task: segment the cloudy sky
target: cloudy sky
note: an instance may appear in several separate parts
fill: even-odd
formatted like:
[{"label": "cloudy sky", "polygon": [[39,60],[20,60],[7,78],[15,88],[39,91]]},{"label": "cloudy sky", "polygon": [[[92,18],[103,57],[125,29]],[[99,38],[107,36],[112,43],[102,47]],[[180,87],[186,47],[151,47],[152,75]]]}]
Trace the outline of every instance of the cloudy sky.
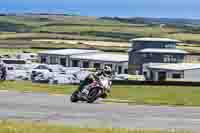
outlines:
[{"label": "cloudy sky", "polygon": [[103,16],[110,16],[133,17],[159,17],[182,18],[200,18],[200,0],[6,0],[2,0],[0,6],[0,12],[48,12],[65,13],[69,12],[78,13],[82,15]]}]

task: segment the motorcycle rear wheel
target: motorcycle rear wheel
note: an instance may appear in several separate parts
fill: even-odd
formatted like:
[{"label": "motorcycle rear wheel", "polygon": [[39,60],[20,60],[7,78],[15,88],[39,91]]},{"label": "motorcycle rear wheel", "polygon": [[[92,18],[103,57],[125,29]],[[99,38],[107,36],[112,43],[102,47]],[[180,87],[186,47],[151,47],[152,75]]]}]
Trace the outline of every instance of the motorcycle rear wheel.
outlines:
[{"label": "motorcycle rear wheel", "polygon": [[70,98],[71,102],[74,103],[78,102],[79,100],[78,95],[77,97],[78,91],[77,91],[73,92],[73,93]]}]

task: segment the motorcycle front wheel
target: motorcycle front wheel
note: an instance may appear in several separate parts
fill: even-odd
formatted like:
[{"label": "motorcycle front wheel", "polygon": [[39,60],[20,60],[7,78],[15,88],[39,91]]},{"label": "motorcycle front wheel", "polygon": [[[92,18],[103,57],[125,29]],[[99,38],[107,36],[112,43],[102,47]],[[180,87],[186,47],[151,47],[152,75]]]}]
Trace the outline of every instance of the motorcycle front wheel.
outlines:
[{"label": "motorcycle front wheel", "polygon": [[96,101],[98,99],[100,92],[101,94],[101,89],[99,88],[95,88],[91,89],[87,97],[87,101],[88,103],[92,103]]}]

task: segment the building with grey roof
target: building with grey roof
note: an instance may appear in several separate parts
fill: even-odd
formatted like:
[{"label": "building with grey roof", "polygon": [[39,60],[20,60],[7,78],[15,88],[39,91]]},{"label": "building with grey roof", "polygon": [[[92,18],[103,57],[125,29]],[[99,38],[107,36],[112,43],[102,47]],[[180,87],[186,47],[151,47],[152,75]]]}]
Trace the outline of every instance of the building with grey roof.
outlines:
[{"label": "building with grey roof", "polygon": [[111,67],[113,70],[119,74],[126,73],[128,73],[128,55],[121,54],[117,54],[107,53],[96,50],[92,50],[76,49],[64,49],[62,50],[52,50],[42,51],[38,53],[39,61],[40,63],[51,64],[59,64],[66,67],[71,67],[90,68],[97,68],[101,69],[106,66],[106,65]]},{"label": "building with grey roof", "polygon": [[184,81],[199,82],[200,80],[200,64],[190,63],[172,63],[168,64],[164,63],[165,64],[159,63],[150,63],[145,65],[146,69],[145,71],[147,72],[146,78],[149,80],[158,81]]},{"label": "building with grey roof", "polygon": [[179,41],[177,40],[170,39],[166,38],[136,38],[138,39],[133,39],[129,42],[133,43],[131,44],[131,48],[129,50],[129,73],[131,74],[135,74],[144,75],[146,74],[143,70],[143,65],[147,63],[180,63],[184,62],[184,58],[185,56],[188,52],[176,48],[176,46]]},{"label": "building with grey roof", "polygon": [[51,64],[59,64],[63,66],[67,67],[71,66],[70,61],[70,56],[75,55],[79,55],[89,53],[96,53],[101,51],[96,50],[92,50],[76,49],[62,49],[60,50],[52,50],[42,51],[38,53],[38,58],[40,63]]},{"label": "building with grey roof", "polygon": [[87,53],[91,53],[100,52],[97,50],[93,50],[79,49],[62,49],[58,50],[52,50],[40,51],[39,54],[43,54],[58,55],[62,55],[60,56],[67,55],[65,56],[71,55],[82,54]]},{"label": "building with grey roof", "polygon": [[89,67],[94,68],[101,69],[105,67],[105,66],[109,66],[111,67],[113,71],[118,72],[116,73],[120,74],[128,73],[128,55],[124,54],[118,54],[108,53],[100,52],[98,53],[93,53],[78,55],[73,55],[69,58],[71,58],[71,62],[72,66],[70,67],[74,67],[89,68]]}]

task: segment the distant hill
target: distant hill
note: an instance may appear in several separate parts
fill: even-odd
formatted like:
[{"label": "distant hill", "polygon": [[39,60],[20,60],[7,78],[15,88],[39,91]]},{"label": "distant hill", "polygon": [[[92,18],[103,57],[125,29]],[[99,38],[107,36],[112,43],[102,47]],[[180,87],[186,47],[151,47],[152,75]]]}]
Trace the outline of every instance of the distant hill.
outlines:
[{"label": "distant hill", "polygon": [[0,13],[0,16],[48,16],[46,15],[51,16],[81,16],[77,13],[72,13],[68,12],[64,13],[35,13],[29,12],[31,13],[28,12],[26,13]]},{"label": "distant hill", "polygon": [[102,17],[99,19],[110,20],[116,20],[122,22],[138,24],[161,24],[176,25],[185,25],[196,26],[200,26],[200,19],[181,19],[165,18],[148,18],[140,17],[128,18],[112,17]]},{"label": "distant hill", "polygon": [[[193,19],[175,18],[160,18],[136,17],[127,18],[117,17],[101,17],[98,19],[103,20],[109,20],[118,21],[124,23],[141,24],[154,24],[152,25],[163,24],[179,26],[192,26],[197,27],[195,26],[200,26],[200,19]],[[43,16],[41,15],[48,16],[81,16],[77,13],[71,13],[67,12],[62,14],[44,13],[26,13],[22,14],[12,13],[0,13],[0,16],[24,16],[22,15],[29,16]]]}]

